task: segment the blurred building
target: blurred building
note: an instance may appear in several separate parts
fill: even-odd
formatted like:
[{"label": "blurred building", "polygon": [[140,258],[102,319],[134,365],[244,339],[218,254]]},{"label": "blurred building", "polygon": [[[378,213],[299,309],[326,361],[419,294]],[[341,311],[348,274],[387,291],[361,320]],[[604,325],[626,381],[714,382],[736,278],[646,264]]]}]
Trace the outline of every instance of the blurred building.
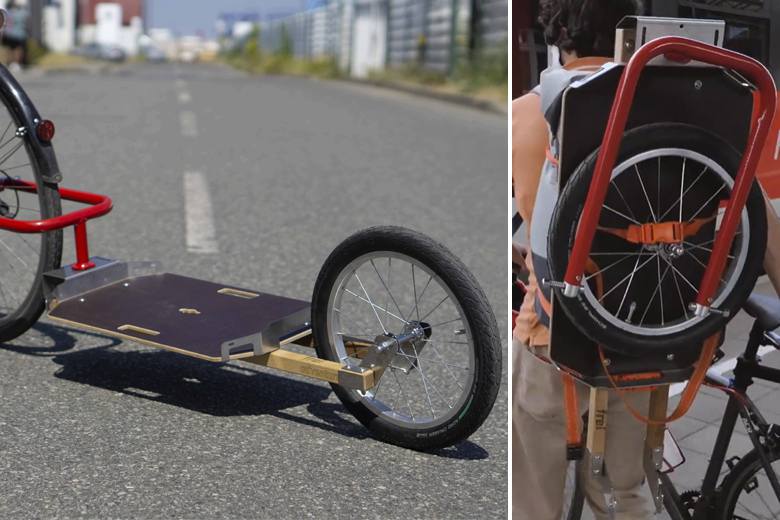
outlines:
[{"label": "blurred building", "polygon": [[[715,19],[726,21],[725,47],[751,56],[761,61],[770,68],[776,79],[780,80],[780,0],[644,0],[646,14],[656,16]],[[513,64],[513,97],[517,97],[531,88],[538,82],[539,74],[547,65],[547,51],[541,31],[536,23],[538,0],[513,0]]]},{"label": "blurred building", "polygon": [[44,46],[53,52],[68,52],[73,49],[76,39],[76,30],[77,0],[49,0],[43,5],[42,12],[42,37]]},{"label": "blurred building", "polygon": [[507,0],[325,0],[312,4],[316,6],[288,16],[260,22],[260,42],[263,49],[275,50],[289,44],[296,56],[311,59],[333,57],[342,69],[357,77],[366,77],[371,71],[391,67],[412,65],[442,73],[452,73],[459,64],[473,57],[478,53],[495,52],[505,57],[507,48]]},{"label": "blurred building", "polygon": [[109,46],[117,46],[121,48],[129,55],[137,55],[139,38],[143,33],[143,0],[114,0],[110,1],[98,0],[79,0],[77,21],[78,25],[77,34],[78,43],[82,45],[93,43]]}]

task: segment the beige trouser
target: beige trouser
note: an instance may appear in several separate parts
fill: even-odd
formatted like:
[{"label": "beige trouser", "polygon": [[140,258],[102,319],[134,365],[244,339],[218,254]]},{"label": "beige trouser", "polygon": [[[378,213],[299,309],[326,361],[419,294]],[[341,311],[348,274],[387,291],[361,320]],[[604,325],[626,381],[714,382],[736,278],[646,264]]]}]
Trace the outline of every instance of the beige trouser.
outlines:
[{"label": "beige trouser", "polygon": [[[513,444],[512,463],[513,478],[512,503],[514,520],[559,520],[562,514],[564,489],[568,463],[566,459],[566,433],[561,374],[554,366],[539,359],[522,344],[514,341],[514,348],[512,440]],[[584,469],[580,478],[587,502],[598,520],[609,518],[605,493],[609,493],[616,502],[614,519],[625,520],[648,519],[653,516],[654,510],[647,487],[642,485],[644,480],[643,455],[646,426],[632,417],[616,392],[610,392],[608,408],[606,449],[604,463],[607,482]],[[630,404],[643,415],[647,412],[650,392],[630,392],[625,395]],[[582,414],[587,409],[588,387],[578,383],[578,402]]]}]

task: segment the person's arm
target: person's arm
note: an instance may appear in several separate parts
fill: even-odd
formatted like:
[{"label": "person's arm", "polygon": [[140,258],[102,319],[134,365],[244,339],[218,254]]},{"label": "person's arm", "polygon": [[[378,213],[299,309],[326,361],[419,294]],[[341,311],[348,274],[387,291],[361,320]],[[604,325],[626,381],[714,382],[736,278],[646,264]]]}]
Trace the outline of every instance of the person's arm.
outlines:
[{"label": "person's arm", "polygon": [[545,151],[548,145],[548,127],[541,110],[541,101],[539,96],[534,94],[527,94],[512,102],[512,174],[515,193],[515,204],[528,230],[541,172],[545,159]]},{"label": "person's arm", "polygon": [[773,205],[764,192],[766,206],[767,222],[767,246],[764,261],[764,269],[768,276],[777,294],[780,296],[780,219],[774,209]]}]

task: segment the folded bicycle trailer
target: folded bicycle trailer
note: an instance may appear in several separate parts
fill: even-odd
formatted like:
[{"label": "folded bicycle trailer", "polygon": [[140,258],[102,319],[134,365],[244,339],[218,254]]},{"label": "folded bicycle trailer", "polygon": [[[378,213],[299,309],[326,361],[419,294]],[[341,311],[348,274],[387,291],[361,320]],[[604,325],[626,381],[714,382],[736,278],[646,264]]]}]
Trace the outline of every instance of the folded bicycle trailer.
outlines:
[{"label": "folded bicycle trailer", "polygon": [[[573,380],[577,379],[591,387],[586,443],[593,473],[601,474],[607,427],[607,390],[614,389],[620,394],[632,387],[651,391],[649,414],[626,407],[648,426],[645,463],[649,476],[661,468],[665,423],[683,416],[692,402],[719,347],[727,323],[743,305],[761,273],[766,244],[765,201],[754,177],[775,111],[777,91],[771,75],[762,64],[749,57],[721,48],[725,27],[722,21],[629,17],[619,24],[615,62],[566,86],[545,113],[552,128],[557,201],[549,216],[541,300],[550,307],[550,360],[563,371],[567,413],[568,458],[581,458],[583,449]],[[669,384],[689,380],[676,411],[667,417]],[[649,478],[658,507],[661,501],[657,479]]]},{"label": "folded bicycle trailer", "polygon": [[[113,201],[107,196],[58,187],[62,179],[52,145],[55,124],[41,117],[20,85],[6,68],[0,66],[0,98],[10,122],[0,124],[0,230],[7,231],[1,244],[13,262],[13,275],[0,289],[0,341],[9,341],[29,329],[44,310],[55,322],[217,363],[241,361],[329,382],[346,408],[380,440],[415,449],[435,449],[461,442],[479,428],[490,412],[500,387],[501,349],[497,323],[485,294],[463,263],[444,246],[424,235],[401,227],[383,226],[358,231],[335,248],[323,264],[315,284],[311,302],[163,272],[157,262],[125,262],[89,255],[87,221],[110,213]],[[62,229],[73,226],[75,234],[76,262],[61,267]],[[86,205],[62,215],[60,199]],[[294,345],[311,349],[310,355],[284,348]],[[32,234],[39,236],[40,248],[23,237]],[[5,165],[25,153],[25,164]]]},{"label": "folded bicycle trailer", "polygon": [[[498,328],[486,297],[464,265],[443,246],[421,234],[399,227],[376,227],[356,233],[335,249],[323,266],[315,286],[314,305],[308,301],[162,272],[157,262],[125,262],[89,256],[86,221],[109,213],[113,202],[106,196],[59,188],[60,198],[90,205],[77,211],[45,220],[25,221],[0,217],[0,227],[20,233],[49,232],[73,225],[75,232],[76,262],[43,274],[43,291],[49,318],[55,322],[213,362],[241,361],[329,382],[346,407],[380,440],[415,449],[440,448],[464,440],[482,424],[496,399],[501,362]],[[0,181],[0,192],[12,190],[38,191],[37,184],[7,178]],[[291,344],[316,349],[313,356],[282,348]]]}]

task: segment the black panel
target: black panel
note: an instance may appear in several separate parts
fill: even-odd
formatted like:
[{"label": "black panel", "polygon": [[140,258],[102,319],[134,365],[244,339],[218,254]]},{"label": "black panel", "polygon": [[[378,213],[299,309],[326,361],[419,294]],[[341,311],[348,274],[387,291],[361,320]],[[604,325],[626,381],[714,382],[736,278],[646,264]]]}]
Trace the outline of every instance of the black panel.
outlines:
[{"label": "black panel", "polygon": [[[692,124],[709,130],[719,135],[739,151],[744,149],[749,131],[753,100],[751,89],[741,85],[721,69],[708,67],[669,67],[653,66],[646,69],[642,74],[627,126],[627,130],[646,124],[661,122],[675,122]],[[563,182],[589,154],[600,146],[623,66],[616,66],[568,89],[564,96],[561,159],[561,178]],[[697,81],[701,81],[701,89],[696,89]]]}]

